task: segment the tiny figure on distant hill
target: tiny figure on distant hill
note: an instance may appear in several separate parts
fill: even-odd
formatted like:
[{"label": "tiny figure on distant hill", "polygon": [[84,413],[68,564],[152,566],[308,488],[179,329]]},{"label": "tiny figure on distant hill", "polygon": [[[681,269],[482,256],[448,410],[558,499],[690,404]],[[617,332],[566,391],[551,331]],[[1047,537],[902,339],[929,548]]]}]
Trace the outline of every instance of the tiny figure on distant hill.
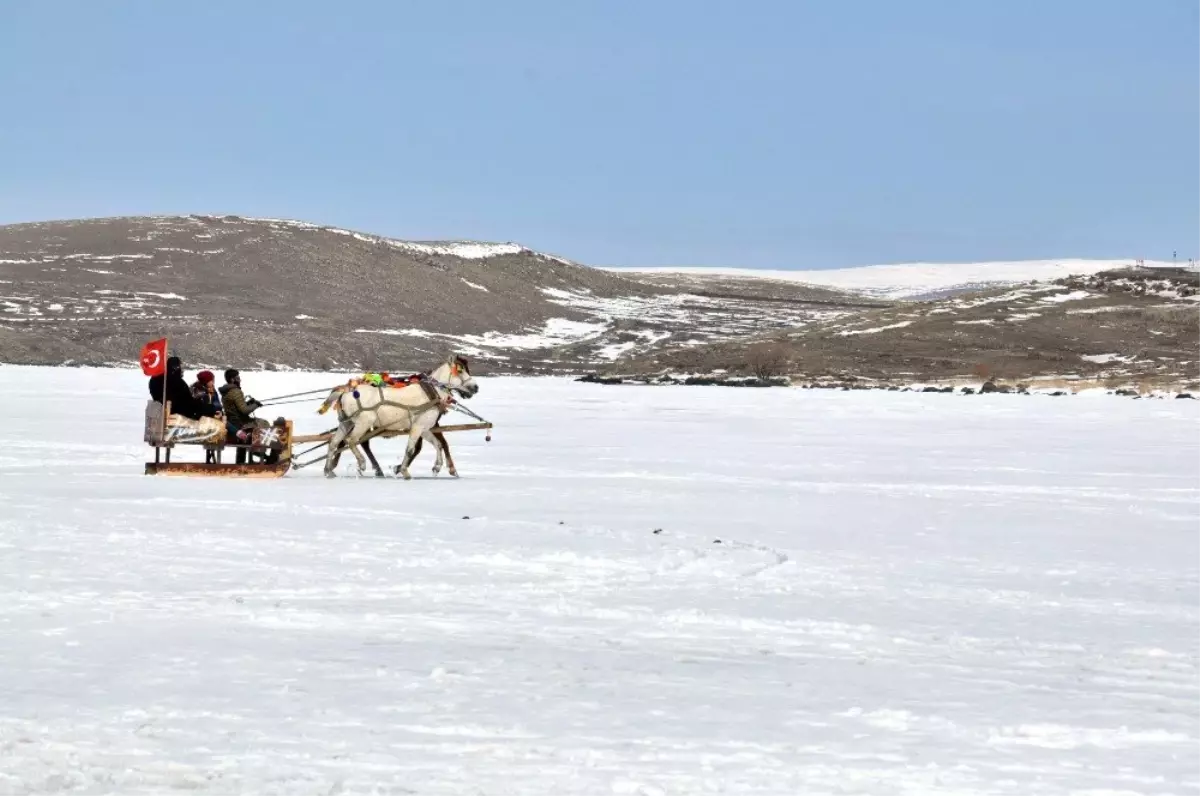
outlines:
[{"label": "tiny figure on distant hill", "polygon": [[150,377],[148,386],[151,398],[163,404],[165,386],[165,400],[171,403],[171,413],[197,420],[201,417],[215,417],[219,411],[210,404],[205,404],[195,399],[183,376],[183,365],[178,355],[167,358],[166,373]]}]

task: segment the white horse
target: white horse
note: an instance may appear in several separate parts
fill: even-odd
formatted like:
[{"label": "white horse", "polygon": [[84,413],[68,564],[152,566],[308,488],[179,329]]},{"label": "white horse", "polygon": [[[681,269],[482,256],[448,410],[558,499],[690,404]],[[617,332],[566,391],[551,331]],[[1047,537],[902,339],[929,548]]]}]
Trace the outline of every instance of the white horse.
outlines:
[{"label": "white horse", "polygon": [[326,477],[335,477],[334,469],[343,443],[355,457],[360,473],[365,471],[366,463],[358,448],[360,444],[376,436],[396,436],[407,431],[408,441],[405,456],[397,471],[407,480],[411,478],[408,468],[417,454],[419,443],[423,438],[435,447],[437,458],[433,471],[436,476],[444,466],[445,454],[441,436],[435,433],[434,426],[449,406],[452,391],[457,391],[469,398],[478,393],[479,387],[470,374],[468,364],[464,357],[453,355],[431,372],[424,380],[434,392],[432,398],[422,384],[412,384],[402,387],[379,386],[364,382],[350,387],[338,387],[324,400],[320,412],[336,404],[340,423],[330,442],[324,470]]}]

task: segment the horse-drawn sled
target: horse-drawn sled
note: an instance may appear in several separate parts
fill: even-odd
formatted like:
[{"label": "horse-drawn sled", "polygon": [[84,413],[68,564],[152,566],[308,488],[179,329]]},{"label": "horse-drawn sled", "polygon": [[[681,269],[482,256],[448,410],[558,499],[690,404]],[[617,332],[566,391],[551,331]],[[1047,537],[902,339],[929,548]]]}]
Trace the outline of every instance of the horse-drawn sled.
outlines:
[{"label": "horse-drawn sled", "polygon": [[[349,450],[355,456],[360,476],[367,468],[360,446],[369,458],[377,478],[385,475],[369,446],[372,439],[408,437],[404,459],[393,471],[408,480],[410,464],[428,440],[438,455],[433,471],[436,476],[448,461],[450,475],[458,476],[444,434],[458,431],[485,430],[489,442],[493,425],[457,402],[453,396],[473,397],[480,389],[471,377],[466,359],[455,355],[430,372],[415,375],[400,383],[378,379],[351,379],[346,384],[270,399],[257,405],[296,403],[327,393],[317,412],[323,414],[336,407],[338,426],[320,434],[294,434],[293,421],[280,417],[272,423],[260,419],[232,434],[219,417],[185,417],[171,412],[171,402],[151,399],[146,405],[144,441],[156,451],[154,461],[145,463],[145,474],[156,475],[275,478],[323,461],[325,475],[331,478],[343,452]],[[205,461],[172,461],[172,452],[180,446],[204,449]],[[441,418],[452,409],[469,415],[479,422],[441,425]],[[237,463],[222,461],[229,451],[237,452]],[[294,446],[312,445],[297,454]]]}]

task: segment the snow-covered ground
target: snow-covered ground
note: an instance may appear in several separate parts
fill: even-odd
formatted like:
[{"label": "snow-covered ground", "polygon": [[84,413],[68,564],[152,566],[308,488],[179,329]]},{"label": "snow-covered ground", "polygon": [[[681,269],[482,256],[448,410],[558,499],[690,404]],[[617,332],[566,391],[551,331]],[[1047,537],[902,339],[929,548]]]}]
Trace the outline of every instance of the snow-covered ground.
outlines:
[{"label": "snow-covered ground", "polygon": [[[1194,794],[1200,791],[1200,536],[1200,408],[1196,402],[716,388],[599,387],[558,380],[485,379],[472,407],[497,423],[493,443],[467,433],[450,437],[462,479],[322,479],[316,466],[273,482],[154,478],[141,475],[144,380],[137,372],[0,367],[7,428],[0,452],[0,793],[533,794]],[[338,383],[344,376],[244,373],[247,390],[259,398]],[[303,431],[327,427],[314,406],[288,407]],[[391,464],[401,443],[385,440],[376,449]],[[428,473],[433,452],[423,452],[415,471]]]},{"label": "snow-covered ground", "polygon": [[[961,263],[908,263],[811,270],[771,270],[710,267],[675,267],[609,268],[615,272],[661,274],[666,273],[751,278],[800,283],[845,290],[877,298],[892,299],[912,298],[954,290],[974,289],[1039,280],[1053,280],[1075,275],[1089,275],[1104,271],[1134,266],[1137,261],[1130,259],[1058,259]],[[1187,264],[1164,261],[1143,261],[1144,267],[1167,267]]]}]

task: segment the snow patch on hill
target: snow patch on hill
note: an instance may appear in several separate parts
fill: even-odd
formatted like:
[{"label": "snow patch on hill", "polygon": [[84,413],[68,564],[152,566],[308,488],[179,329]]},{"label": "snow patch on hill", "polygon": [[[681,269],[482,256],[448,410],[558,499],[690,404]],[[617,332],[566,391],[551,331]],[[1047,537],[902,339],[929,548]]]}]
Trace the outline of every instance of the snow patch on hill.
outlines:
[{"label": "snow patch on hill", "polygon": [[[911,299],[942,292],[1058,279],[1074,275],[1086,275],[1135,265],[1136,261],[1128,259],[1061,259],[1055,260],[1000,261],[971,263],[913,263],[816,270],[764,270],[733,268],[684,267],[610,268],[606,270],[622,273],[669,273],[746,278],[798,283],[844,290],[881,299]],[[1164,261],[1143,261],[1145,267],[1170,267],[1178,265]]]},{"label": "snow patch on hill", "polygon": [[350,237],[367,243],[388,245],[395,248],[423,254],[452,256],[464,259],[483,259],[532,251],[521,245],[509,242],[501,243],[470,241],[407,241],[288,219],[258,218],[241,217],[240,220],[287,228],[317,230]]},{"label": "snow patch on hill", "polygon": [[553,287],[541,287],[548,303],[587,316],[579,320],[553,316],[540,325],[527,327],[515,332],[487,331],[480,334],[451,334],[412,328],[357,328],[354,333],[410,338],[435,339],[452,344],[464,354],[490,360],[507,360],[513,352],[549,351],[587,343],[591,362],[609,363],[629,354],[644,352],[671,338],[683,345],[708,343],[760,333],[765,329],[797,328],[819,320],[828,320],[845,315],[847,310],[786,305],[757,305],[752,302],[710,298],[689,294],[610,297],[595,295],[586,290],[571,291]]}]

